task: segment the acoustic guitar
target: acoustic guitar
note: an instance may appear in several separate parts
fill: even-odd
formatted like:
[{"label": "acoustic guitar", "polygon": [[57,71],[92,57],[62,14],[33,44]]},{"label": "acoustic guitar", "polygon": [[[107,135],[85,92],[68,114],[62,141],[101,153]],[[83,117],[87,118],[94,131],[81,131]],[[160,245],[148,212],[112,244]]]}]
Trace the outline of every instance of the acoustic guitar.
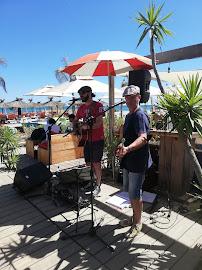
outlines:
[{"label": "acoustic guitar", "polygon": [[86,143],[86,142],[88,139],[88,130],[83,130],[82,127],[82,123],[80,122],[81,123],[77,123],[76,133],[78,138],[78,147],[84,147]]},{"label": "acoustic guitar", "polygon": [[[88,139],[88,132],[87,130],[83,130],[82,127],[82,123],[80,122],[77,123],[76,132],[78,137],[79,143],[78,142],[78,147],[82,147],[85,146],[86,142]],[[97,102],[95,101],[94,100],[89,111],[88,116],[87,118],[91,117],[96,106]]]}]

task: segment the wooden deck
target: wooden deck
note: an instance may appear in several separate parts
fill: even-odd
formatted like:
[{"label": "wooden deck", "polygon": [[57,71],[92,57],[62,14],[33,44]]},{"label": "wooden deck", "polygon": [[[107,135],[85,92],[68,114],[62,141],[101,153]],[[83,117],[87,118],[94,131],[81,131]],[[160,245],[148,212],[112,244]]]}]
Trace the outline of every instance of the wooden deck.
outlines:
[{"label": "wooden deck", "polygon": [[[96,236],[90,236],[88,232],[91,227],[91,208],[81,208],[78,225],[78,233],[87,233],[87,235],[74,237],[76,225],[76,212],[71,205],[56,205],[52,199],[46,195],[39,196],[26,199],[13,188],[14,173],[4,171],[3,165],[1,165],[0,182],[0,269],[5,270],[18,269],[16,270],[34,269],[38,270],[55,269],[110,269],[114,270],[123,269],[166,269],[179,270],[202,269],[201,259],[202,231],[202,226],[198,221],[201,215],[197,214],[180,213],[179,208],[181,204],[172,201],[171,217],[168,217],[165,198],[160,197],[152,215],[149,212],[152,204],[144,203],[143,222],[143,230],[135,239],[124,238],[128,228],[120,228],[118,224],[121,219],[131,215],[131,208],[121,210],[113,209],[104,203],[110,196],[120,191],[122,187],[108,179],[102,185],[101,196],[94,200],[94,220],[96,226],[102,219],[101,226],[96,231]],[[75,161],[62,163],[51,166],[51,171],[62,170],[83,163],[83,159]],[[22,150],[21,162],[25,167],[37,161],[24,155]],[[104,244],[102,240],[106,241],[114,249],[114,253]],[[61,240],[64,235],[67,240]]]}]

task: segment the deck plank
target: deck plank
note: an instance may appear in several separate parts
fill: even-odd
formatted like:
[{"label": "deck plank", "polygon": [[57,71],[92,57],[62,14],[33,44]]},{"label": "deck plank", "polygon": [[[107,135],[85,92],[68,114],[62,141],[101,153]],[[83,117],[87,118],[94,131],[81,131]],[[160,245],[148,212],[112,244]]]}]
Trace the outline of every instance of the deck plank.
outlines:
[{"label": "deck plank", "polygon": [[[91,206],[80,210],[78,226],[78,234],[83,232],[87,235],[74,237],[76,225],[76,210],[70,204],[62,205],[58,204],[47,195],[42,195],[27,199],[19,194],[12,188],[15,172],[7,173],[2,169],[0,173],[0,270],[44,269],[98,269],[102,270],[111,269],[169,269],[176,270],[181,269],[181,263],[184,270],[193,269],[200,260],[201,250],[199,246],[202,242],[201,230],[202,226],[198,221],[200,215],[179,214],[179,202],[172,206],[170,218],[165,204],[165,198],[161,197],[151,215],[149,211],[151,204],[144,203],[143,220],[143,228],[140,234],[134,239],[126,239],[125,234],[129,228],[120,228],[118,224],[120,220],[131,215],[132,211],[130,208],[119,210],[111,207],[105,203],[108,198],[118,192],[122,191],[120,184],[114,182],[110,179],[101,185],[101,196],[93,200],[94,220],[96,226],[103,219],[94,237],[89,236],[89,230],[91,226]],[[67,170],[84,164],[84,159],[52,165],[50,170],[54,173],[59,170]],[[32,164],[37,161],[28,158],[24,165]],[[108,249],[102,240],[114,248],[114,253]],[[62,240],[62,236],[66,236],[67,240]]]}]

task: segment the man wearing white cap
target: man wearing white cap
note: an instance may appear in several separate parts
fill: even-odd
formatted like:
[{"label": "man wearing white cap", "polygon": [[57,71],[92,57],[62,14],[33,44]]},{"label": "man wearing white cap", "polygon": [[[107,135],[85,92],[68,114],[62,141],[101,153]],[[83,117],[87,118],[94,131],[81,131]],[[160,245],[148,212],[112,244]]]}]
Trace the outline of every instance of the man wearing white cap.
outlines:
[{"label": "man wearing white cap", "polygon": [[133,209],[133,216],[127,219],[121,220],[120,223],[121,227],[131,226],[131,228],[127,234],[128,237],[134,237],[141,231],[142,227],[141,217],[143,209],[142,194],[142,185],[144,181],[145,175],[145,171],[150,167],[152,163],[148,142],[148,137],[150,130],[150,124],[149,117],[144,110],[143,111],[139,104],[141,97],[140,93],[140,89],[138,86],[130,85],[125,90],[122,97],[125,97],[127,107],[129,108],[129,112],[126,116],[125,122],[123,128],[123,136],[125,140],[124,146],[118,151],[118,145],[115,147],[114,154],[121,158],[121,164],[123,168],[123,187],[124,191],[128,192],[132,209]]}]

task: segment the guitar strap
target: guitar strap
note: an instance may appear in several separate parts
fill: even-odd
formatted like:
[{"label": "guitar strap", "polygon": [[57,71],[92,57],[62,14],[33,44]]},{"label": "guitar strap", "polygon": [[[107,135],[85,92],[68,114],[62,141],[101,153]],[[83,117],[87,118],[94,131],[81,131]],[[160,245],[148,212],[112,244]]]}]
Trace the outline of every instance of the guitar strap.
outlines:
[{"label": "guitar strap", "polygon": [[94,101],[93,101],[92,105],[89,111],[88,116],[87,118],[91,117],[93,113],[96,106],[96,103],[98,102]]}]

